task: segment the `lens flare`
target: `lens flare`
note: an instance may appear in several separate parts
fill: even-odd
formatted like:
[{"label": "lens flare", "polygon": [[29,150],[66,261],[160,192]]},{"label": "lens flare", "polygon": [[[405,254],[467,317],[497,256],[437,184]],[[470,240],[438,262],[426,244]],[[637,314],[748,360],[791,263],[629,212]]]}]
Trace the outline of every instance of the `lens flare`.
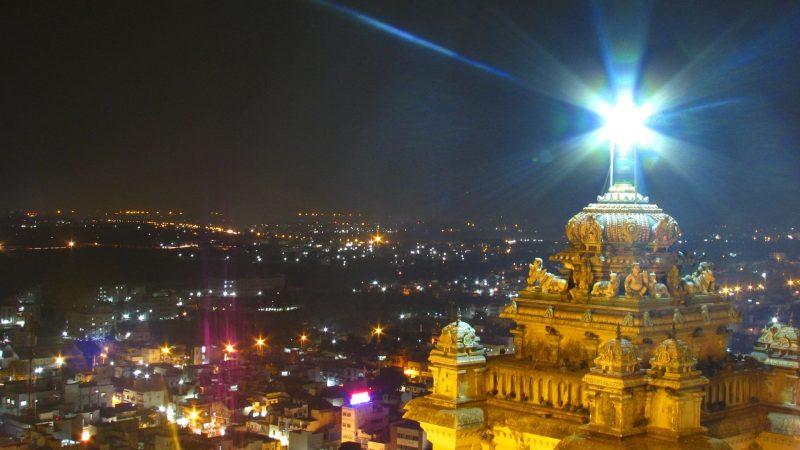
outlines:
[{"label": "lens flare", "polygon": [[647,120],[653,113],[653,108],[647,104],[639,106],[635,103],[632,92],[627,91],[620,94],[613,105],[605,103],[601,104],[597,107],[597,112],[604,120],[604,124],[600,131],[600,137],[615,146],[620,152],[627,153],[636,145],[648,144],[652,136],[652,132],[647,125]]},{"label": "lens flare", "polygon": [[323,0],[316,0],[316,3],[323,6],[344,14],[358,21],[375,29],[389,34],[405,41],[416,45],[444,56],[448,57],[492,75],[511,80],[515,79],[511,75],[504,71],[495,68],[425,39],[410,33],[387,23],[368,16],[353,9],[331,2]]}]

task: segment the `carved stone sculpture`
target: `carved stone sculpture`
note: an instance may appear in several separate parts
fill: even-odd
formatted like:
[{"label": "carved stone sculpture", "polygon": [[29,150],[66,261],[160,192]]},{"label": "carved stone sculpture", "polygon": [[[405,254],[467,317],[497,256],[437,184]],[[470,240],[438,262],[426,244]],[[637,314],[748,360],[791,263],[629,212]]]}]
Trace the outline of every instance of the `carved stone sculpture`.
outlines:
[{"label": "carved stone sculpture", "polygon": [[593,214],[589,214],[581,225],[579,233],[581,238],[581,241],[585,243],[598,244],[602,242],[602,227]]},{"label": "carved stone sculpture", "polygon": [[563,293],[567,291],[568,287],[568,283],[566,279],[556,276],[546,271],[540,282],[541,287],[543,292],[548,293]]},{"label": "carved stone sculpture", "polygon": [[584,294],[588,293],[593,281],[594,276],[592,272],[590,263],[588,261],[584,261],[584,264],[580,268],[581,270],[573,271],[573,280],[576,286],[576,291]]},{"label": "carved stone sculpture", "polygon": [[642,322],[646,327],[650,327],[653,326],[653,321],[649,311],[645,311],[643,314]]},{"label": "carved stone sculpture", "polygon": [[634,263],[631,269],[631,273],[626,277],[624,285],[626,298],[636,298],[644,296],[647,291],[647,279],[645,275],[642,271],[639,263]]},{"label": "carved stone sculpture", "polygon": [[568,284],[567,280],[546,271],[543,266],[543,260],[537,257],[532,264],[529,264],[528,288],[532,289],[538,286],[544,293],[562,293],[566,292],[568,288]]},{"label": "carved stone sculpture", "polygon": [[629,311],[624,317],[622,323],[623,326],[634,326],[634,319],[633,315]]},{"label": "carved stone sculpture", "polygon": [[668,289],[666,285],[657,281],[657,277],[655,273],[650,272],[648,278],[648,285],[649,295],[654,298],[664,298],[669,297],[669,293]]},{"label": "carved stone sculpture", "polygon": [[716,284],[711,265],[707,262],[701,262],[695,272],[685,276],[681,279],[683,288],[688,295],[701,294],[707,294],[716,291]]},{"label": "carved stone sculpture", "polygon": [[504,307],[503,312],[503,313],[508,314],[516,314],[518,311],[518,307],[517,303],[513,298],[509,303],[509,304]]},{"label": "carved stone sculpture", "polygon": [[618,291],[620,282],[618,274],[611,272],[609,281],[600,281],[595,283],[590,294],[594,295],[606,297],[611,298],[616,296]]},{"label": "carved stone sculpture", "polygon": [[671,268],[667,277],[667,284],[670,293],[672,297],[680,297],[682,292],[681,289],[681,281],[679,269],[674,264]]},{"label": "carved stone sculpture", "polygon": [[653,252],[657,251],[660,248],[668,248],[676,241],[680,233],[678,226],[674,219],[668,216],[664,216],[653,226]]},{"label": "carved stone sculpture", "polygon": [[537,257],[532,264],[529,264],[529,274],[527,280],[528,287],[534,287],[541,278],[544,271],[542,259]]}]

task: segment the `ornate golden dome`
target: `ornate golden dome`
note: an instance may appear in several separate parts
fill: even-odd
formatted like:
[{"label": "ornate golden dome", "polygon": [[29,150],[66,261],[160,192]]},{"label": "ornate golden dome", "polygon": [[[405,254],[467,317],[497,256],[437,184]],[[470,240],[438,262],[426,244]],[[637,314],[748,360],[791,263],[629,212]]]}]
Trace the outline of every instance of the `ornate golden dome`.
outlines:
[{"label": "ornate golden dome", "polygon": [[665,374],[688,374],[693,372],[694,368],[697,363],[697,359],[693,356],[692,352],[687,343],[677,339],[670,338],[663,341],[654,351],[650,361],[652,375]]},{"label": "ornate golden dome", "polygon": [[771,349],[785,352],[798,353],[798,329],[791,324],[785,325],[778,322],[774,322],[764,327],[756,345],[757,350],[767,351]]},{"label": "ornate golden dome", "polygon": [[474,353],[483,349],[480,343],[480,338],[476,336],[475,330],[467,323],[462,321],[459,313],[457,320],[449,324],[442,328],[440,336],[436,345],[437,349],[445,353],[451,353],[455,354],[462,353]]},{"label": "ornate golden dome", "polygon": [[591,369],[593,372],[620,375],[632,374],[638,370],[639,363],[638,352],[634,344],[621,336],[618,329],[617,338],[602,344],[598,350],[598,355],[594,360],[595,367]]},{"label": "ornate golden dome", "polygon": [[626,185],[612,187],[608,193],[598,197],[598,202],[590,204],[568,221],[566,227],[566,237],[575,245],[590,249],[598,248],[604,245],[633,246],[648,246],[654,248],[667,248],[676,242],[681,233],[676,221],[655,205],[648,203],[648,198],[636,193],[634,189]]}]

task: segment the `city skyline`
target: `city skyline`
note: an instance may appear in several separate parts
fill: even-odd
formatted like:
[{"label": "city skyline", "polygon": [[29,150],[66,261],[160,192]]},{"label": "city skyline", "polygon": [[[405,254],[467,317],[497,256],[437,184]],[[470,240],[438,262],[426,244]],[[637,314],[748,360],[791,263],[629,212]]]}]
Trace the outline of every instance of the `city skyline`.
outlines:
[{"label": "city skyline", "polygon": [[638,66],[637,95],[644,99],[666,85],[672,106],[653,126],[676,142],[668,151],[643,153],[643,180],[651,199],[680,219],[686,230],[707,222],[760,226],[767,224],[790,225],[798,200],[800,158],[797,151],[800,90],[792,80],[800,47],[792,32],[799,19],[793,3],[656,3],[629,13],[610,5],[573,4],[553,5],[334,3],[323,1],[227,5],[88,5],[28,4],[6,9],[3,52],[13,64],[3,75],[8,115],[0,126],[6,145],[0,209],[180,209],[199,218],[214,210],[241,224],[282,218],[301,210],[344,210],[407,219],[450,220],[495,215],[537,223],[543,210],[551,217],[566,218],[588,198],[602,192],[608,161],[603,145],[577,148],[568,144],[599,126],[600,118],[576,101],[581,84],[606,97],[612,83],[609,66],[620,66],[617,40],[636,36],[639,48],[630,49]]}]

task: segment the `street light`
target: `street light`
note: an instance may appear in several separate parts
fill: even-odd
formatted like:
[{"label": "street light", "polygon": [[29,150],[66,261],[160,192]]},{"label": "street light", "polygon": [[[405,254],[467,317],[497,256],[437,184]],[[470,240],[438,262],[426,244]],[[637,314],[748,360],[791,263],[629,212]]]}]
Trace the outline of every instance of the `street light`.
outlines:
[{"label": "street light", "polygon": [[263,347],[264,347],[266,343],[266,339],[262,338],[264,337],[259,336],[259,337],[255,339],[255,344],[258,350],[258,354],[261,355],[262,353]]},{"label": "street light", "polygon": [[382,325],[377,325],[373,330],[373,334],[376,336],[377,342],[380,342],[380,339],[383,333],[383,328],[380,326]]},{"label": "street light", "polygon": [[301,344],[301,351],[303,348],[303,346],[308,339],[308,336],[304,333],[305,334],[301,334],[300,338]]}]

